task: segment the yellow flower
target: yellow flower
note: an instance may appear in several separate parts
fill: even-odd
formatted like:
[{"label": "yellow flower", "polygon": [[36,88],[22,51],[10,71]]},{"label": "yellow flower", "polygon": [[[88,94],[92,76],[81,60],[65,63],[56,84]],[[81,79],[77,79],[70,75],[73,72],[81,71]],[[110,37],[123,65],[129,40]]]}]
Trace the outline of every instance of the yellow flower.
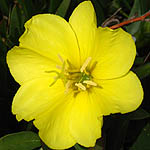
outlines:
[{"label": "yellow flower", "polygon": [[26,30],[19,40],[20,44],[12,48],[8,53],[7,58],[7,62],[11,73],[17,82],[21,85],[14,98],[12,105],[12,111],[16,116],[18,121],[23,119],[27,121],[33,120],[34,125],[39,129],[39,135],[44,142],[50,147],[54,149],[66,149],[78,143],[86,147],[94,146],[96,139],[101,138],[102,116],[114,113],[126,113],[135,110],[141,103],[143,96],[143,92],[140,81],[134,73],[130,69],[135,59],[136,51],[135,45],[131,35],[121,29],[112,30],[108,28],[97,27],[95,11],[91,2],[89,1],[84,1],[74,11],[69,19],[69,23],[59,16],[50,14],[43,14],[32,17],[25,25]]}]

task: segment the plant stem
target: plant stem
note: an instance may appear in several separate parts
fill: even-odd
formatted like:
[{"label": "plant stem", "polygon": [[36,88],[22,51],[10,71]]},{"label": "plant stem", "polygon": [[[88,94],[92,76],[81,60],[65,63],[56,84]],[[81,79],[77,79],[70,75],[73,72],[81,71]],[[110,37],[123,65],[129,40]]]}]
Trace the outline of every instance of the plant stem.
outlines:
[{"label": "plant stem", "polygon": [[139,17],[128,20],[118,24],[114,25],[108,28],[115,29],[116,29],[125,25],[135,22],[140,21],[144,21],[146,17],[150,16],[150,11],[147,12],[147,13]]}]

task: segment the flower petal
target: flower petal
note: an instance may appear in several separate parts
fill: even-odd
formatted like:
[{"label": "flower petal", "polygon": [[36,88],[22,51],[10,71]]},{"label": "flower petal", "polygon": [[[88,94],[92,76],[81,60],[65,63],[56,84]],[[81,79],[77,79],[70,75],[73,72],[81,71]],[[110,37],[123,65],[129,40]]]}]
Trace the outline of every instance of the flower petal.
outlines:
[{"label": "flower petal", "polygon": [[95,105],[95,101],[93,98],[89,97],[88,92],[80,92],[76,97],[74,100],[74,101],[71,113],[70,130],[72,135],[79,144],[86,147],[92,147],[94,146],[97,139],[101,137],[102,118],[101,116],[100,118],[100,113],[97,113],[101,110],[97,110],[97,106]]},{"label": "flower petal", "polygon": [[69,22],[71,25],[75,33],[78,40],[78,42],[80,49],[81,60],[81,64],[83,64],[85,60],[89,57],[89,53],[92,51],[95,40],[95,32],[97,28],[97,24],[95,11],[91,2],[89,1],[85,1],[81,3],[75,8],[75,9],[72,14],[69,20]]},{"label": "flower petal", "polygon": [[72,147],[76,142],[72,136],[71,135],[69,130],[69,126],[70,114],[72,106],[72,101],[70,101],[70,99],[72,95],[68,95],[68,97],[60,97],[60,98],[62,101],[62,103],[61,103],[52,110],[51,109],[37,117],[34,122],[35,126],[39,129],[39,135],[41,138],[50,148],[55,149],[66,149]]},{"label": "flower petal", "polygon": [[23,119],[27,121],[33,120],[36,117],[40,114],[41,114],[51,107],[52,108],[61,102],[60,96],[61,97],[63,97],[65,89],[64,90],[64,86],[61,80],[59,80],[52,86],[50,86],[54,79],[52,78],[46,77],[48,78],[38,78],[25,83],[20,87],[15,96],[12,105],[12,110],[13,114],[16,114],[17,118],[19,121]]},{"label": "flower petal", "polygon": [[129,72],[128,74],[120,78],[115,79],[111,80],[97,80],[96,83],[101,87],[97,88],[93,88],[93,92],[92,90],[93,95],[93,99],[96,99],[99,104],[98,104],[103,114],[104,115],[108,115],[112,113],[127,113],[133,111],[137,109],[141,103],[143,98],[143,90],[140,82],[136,75],[132,72]]},{"label": "flower petal", "polygon": [[129,70],[133,64],[136,54],[136,49],[134,41],[132,38],[132,36],[120,28],[118,29],[113,30],[106,27],[107,28],[102,28],[100,27],[97,29],[95,43],[95,47],[92,52],[91,55],[91,57],[95,58],[93,59],[98,62],[93,72],[93,76],[98,79],[111,79],[115,78],[120,77],[126,74]]},{"label": "flower petal", "polygon": [[56,65],[57,63],[52,60],[37,53],[33,51],[28,49],[20,48],[16,46],[17,47],[11,48],[13,49],[9,51],[7,55],[7,61],[10,71],[15,79],[19,84],[22,84],[27,81],[32,79],[44,76],[52,76],[56,75],[54,74],[47,73],[47,71],[56,70]]},{"label": "flower petal", "polygon": [[46,57],[56,60],[58,59],[58,55],[65,59],[69,59],[74,65],[79,65],[79,51],[76,37],[69,23],[62,18],[56,15],[48,14],[41,14],[33,17],[28,21],[24,24],[26,29],[24,33],[20,38],[19,40],[20,42],[20,46],[26,48],[31,49],[41,54]]}]

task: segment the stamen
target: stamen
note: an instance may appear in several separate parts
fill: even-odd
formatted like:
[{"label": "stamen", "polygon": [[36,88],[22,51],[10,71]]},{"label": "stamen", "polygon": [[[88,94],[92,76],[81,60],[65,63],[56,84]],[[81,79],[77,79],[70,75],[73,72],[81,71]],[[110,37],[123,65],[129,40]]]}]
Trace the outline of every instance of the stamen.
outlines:
[{"label": "stamen", "polygon": [[72,83],[69,79],[69,82],[68,80],[65,86],[66,88],[65,93],[68,93],[70,87]]},{"label": "stamen", "polygon": [[61,70],[62,68],[62,66],[56,65],[56,68]]},{"label": "stamen", "polygon": [[70,70],[72,69],[68,70],[70,69],[66,70],[71,74],[76,73],[80,73],[79,70],[75,69]]},{"label": "stamen", "polygon": [[81,83],[75,83],[75,87],[76,86],[84,91],[86,90],[86,87]]},{"label": "stamen", "polygon": [[67,58],[67,62],[68,66],[70,69],[75,68],[70,62]]},{"label": "stamen", "polygon": [[70,80],[68,81],[67,82],[65,86],[66,86],[66,89],[69,89],[72,83]]},{"label": "stamen", "polygon": [[82,66],[80,70],[82,73],[84,71],[91,60],[93,58],[89,57],[88,57]]},{"label": "stamen", "polygon": [[76,96],[79,92],[84,91],[85,91],[92,86],[96,86],[98,87],[97,83],[94,82],[90,79],[92,79],[91,72],[89,72],[90,68],[92,68],[93,69],[96,65],[97,62],[95,62],[92,66],[92,67],[87,68],[92,58],[90,57],[87,58],[83,64],[80,69],[78,69],[72,65],[69,61],[70,60],[63,60],[63,59],[58,53],[58,57],[62,63],[61,65],[57,65],[56,68],[60,69],[57,73],[57,70],[45,71],[47,73],[53,73],[57,75],[54,77],[54,81],[50,84],[50,86],[54,85],[58,79],[61,79],[63,82],[66,89],[65,88],[65,93],[69,93],[68,92],[71,88],[74,92],[74,96]]},{"label": "stamen", "polygon": [[62,56],[58,54],[59,55],[57,55],[59,59],[63,64],[64,62],[64,61],[62,57],[60,57]]},{"label": "stamen", "polygon": [[62,74],[63,74],[66,68],[65,61],[64,61],[62,66],[61,73]]},{"label": "stamen", "polygon": [[90,80],[85,80],[82,82],[88,85],[97,86],[97,83],[94,82]]}]

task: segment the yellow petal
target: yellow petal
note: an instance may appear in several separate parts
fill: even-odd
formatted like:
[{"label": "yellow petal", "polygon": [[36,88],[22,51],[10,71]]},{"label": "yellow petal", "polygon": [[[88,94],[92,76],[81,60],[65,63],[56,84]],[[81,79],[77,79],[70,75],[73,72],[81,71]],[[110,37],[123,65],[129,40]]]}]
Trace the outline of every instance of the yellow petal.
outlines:
[{"label": "yellow petal", "polygon": [[83,64],[85,60],[89,57],[90,57],[89,54],[93,47],[95,40],[95,33],[97,26],[96,16],[95,11],[91,2],[89,1],[85,1],[81,3],[80,3],[75,9],[72,14],[69,20],[69,22],[71,25],[77,37],[79,46],[80,48],[81,60],[81,64]]},{"label": "yellow petal", "polygon": [[141,103],[143,99],[143,90],[140,82],[136,75],[132,72],[129,72],[128,74],[120,78],[109,80],[97,80],[96,83],[101,87],[99,88],[93,88],[93,91],[90,93],[93,93],[93,99],[97,100],[97,102],[103,114],[104,115],[108,115],[112,113],[127,113],[133,111],[137,109]]},{"label": "yellow petal", "polygon": [[112,30],[106,27],[107,28],[102,28],[100,27],[97,29],[95,43],[95,47],[91,53],[91,57],[93,57],[95,61],[97,61],[96,67],[95,68],[93,72],[93,76],[96,78],[101,79],[110,79],[122,76],[127,73],[133,64],[135,57],[136,53],[136,49],[134,41],[131,35],[124,31],[120,28],[118,29]]},{"label": "yellow petal", "polygon": [[54,70],[56,70],[56,65],[57,63],[52,60],[37,53],[29,49],[20,48],[16,46],[17,47],[11,48],[13,49],[9,51],[7,55],[7,62],[11,73],[15,79],[19,84],[23,84],[23,83],[32,79],[44,76],[52,76],[56,75],[51,73],[47,73],[47,71]]},{"label": "yellow petal", "polygon": [[100,118],[100,110],[97,110],[97,107],[93,98],[88,95],[88,92],[80,92],[76,97],[74,100],[73,106],[71,112],[70,130],[72,135],[79,144],[86,147],[92,147],[94,146],[97,139],[101,137],[102,118],[101,116]]},{"label": "yellow petal", "polygon": [[35,126],[39,129],[39,134],[40,138],[44,141],[46,145],[53,149],[66,149],[72,147],[76,142],[72,136],[71,135],[69,130],[69,126],[70,114],[72,106],[72,101],[70,101],[71,96],[69,95],[65,97],[60,97],[60,98],[62,101],[62,103],[61,103],[52,110],[51,109],[51,108],[46,112],[37,117],[36,118],[34,122]]},{"label": "yellow petal", "polygon": [[69,59],[74,65],[78,66],[79,64],[79,51],[76,37],[69,23],[62,18],[56,15],[48,14],[41,14],[33,17],[28,21],[26,22],[25,26],[25,30],[24,34],[20,37],[19,42],[20,40],[20,46],[26,48],[31,49],[41,54],[46,57],[56,60],[58,59],[58,55],[59,55],[64,59]]},{"label": "yellow petal", "polygon": [[64,86],[61,80],[59,80],[52,86],[49,85],[53,82],[53,78],[46,77],[48,78],[38,78],[25,83],[25,84],[22,85],[17,92],[13,100],[12,106],[12,110],[13,114],[16,114],[17,118],[19,121],[23,119],[29,121],[35,119],[35,117],[44,112],[51,107],[51,109],[55,106],[61,102],[60,96],[61,97],[63,97],[65,89],[64,90]]}]

